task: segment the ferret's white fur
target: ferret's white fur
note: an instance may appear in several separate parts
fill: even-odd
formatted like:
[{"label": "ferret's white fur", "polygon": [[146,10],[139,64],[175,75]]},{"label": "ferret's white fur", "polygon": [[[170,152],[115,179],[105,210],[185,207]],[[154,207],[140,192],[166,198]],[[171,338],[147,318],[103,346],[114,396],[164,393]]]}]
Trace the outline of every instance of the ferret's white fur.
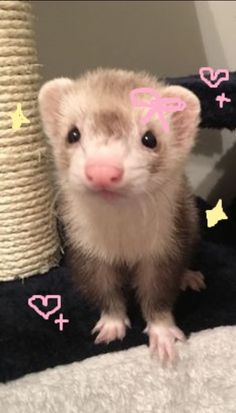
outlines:
[{"label": "ferret's white fur", "polygon": [[97,323],[92,331],[92,333],[98,332],[98,334],[95,341],[97,344],[101,342],[105,342],[108,343],[113,340],[118,339],[122,340],[124,338],[126,331],[126,326],[130,327],[130,322],[128,318],[126,317],[123,318],[110,315],[106,314],[102,314],[101,317]]},{"label": "ferret's white fur", "polygon": [[183,333],[179,328],[175,326],[172,319],[169,323],[166,319],[164,322],[160,322],[160,321],[149,323],[145,331],[148,333],[150,342],[150,352],[155,355],[157,352],[161,362],[168,360],[172,362],[176,359],[176,355],[175,340],[185,341],[185,337]]},{"label": "ferret's white fur", "polygon": [[94,200],[78,197],[68,191],[67,197],[68,209],[64,216],[73,241],[73,245],[78,247],[82,244],[83,248],[110,263],[121,260],[125,261],[132,265],[142,258],[149,257],[153,254],[162,256],[167,248],[172,248],[174,255],[175,241],[172,237],[174,224],[173,219],[173,209],[175,206],[175,200],[179,190],[176,178],[158,193],[143,199],[121,201],[114,205],[109,203],[101,199],[96,199],[96,195],[94,195]]}]

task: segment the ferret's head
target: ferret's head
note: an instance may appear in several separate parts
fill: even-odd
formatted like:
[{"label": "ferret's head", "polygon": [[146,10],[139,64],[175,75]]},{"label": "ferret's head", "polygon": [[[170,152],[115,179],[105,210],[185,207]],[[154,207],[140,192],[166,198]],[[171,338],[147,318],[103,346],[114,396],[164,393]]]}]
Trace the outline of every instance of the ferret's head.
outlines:
[{"label": "ferret's head", "polygon": [[[169,179],[175,179],[178,174],[182,174],[186,158],[192,148],[196,134],[199,121],[200,105],[199,101],[195,95],[186,89],[178,86],[168,86],[143,72],[139,73],[120,70],[104,70],[100,69],[89,73],[76,80],[61,78],[50,81],[43,85],[39,94],[39,102],[41,115],[45,131],[52,145],[58,176],[66,187],[78,195],[91,196],[106,202],[110,200],[127,199],[154,192]],[[181,98],[187,105],[183,111],[163,114],[169,125],[169,131],[165,133],[157,113],[145,124],[140,121],[146,113],[148,107],[133,107],[130,98],[130,92],[134,89],[143,87],[155,89],[163,97]],[[151,97],[146,94],[141,97],[145,100],[150,101]]]}]

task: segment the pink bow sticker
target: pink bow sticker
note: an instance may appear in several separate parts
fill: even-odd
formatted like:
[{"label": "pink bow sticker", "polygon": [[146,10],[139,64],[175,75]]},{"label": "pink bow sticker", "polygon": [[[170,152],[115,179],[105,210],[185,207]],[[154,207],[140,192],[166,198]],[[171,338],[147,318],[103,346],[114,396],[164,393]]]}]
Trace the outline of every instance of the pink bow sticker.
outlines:
[{"label": "pink bow sticker", "polygon": [[[130,93],[130,97],[132,105],[136,107],[140,107],[149,108],[146,114],[140,121],[145,124],[153,117],[155,113],[157,113],[160,121],[165,132],[169,132],[169,127],[168,123],[164,117],[163,113],[166,112],[171,112],[171,113],[179,111],[183,111],[186,107],[186,103],[181,99],[177,97],[162,97],[155,89],[151,88],[147,88],[143,87],[144,88],[139,88],[133,89]],[[149,94],[152,99],[148,101],[142,100],[136,95],[143,94]]]},{"label": "pink bow sticker", "polygon": [[[58,311],[61,307],[61,296],[59,295],[48,295],[44,296],[40,295],[34,295],[28,299],[28,305],[37,313],[46,320],[48,320],[50,316],[51,315]],[[43,306],[46,307],[48,306],[48,301],[54,299],[52,300],[56,300],[56,304],[50,311],[46,312],[43,311],[39,309],[37,305],[33,303],[35,300],[39,300],[41,301]]]}]

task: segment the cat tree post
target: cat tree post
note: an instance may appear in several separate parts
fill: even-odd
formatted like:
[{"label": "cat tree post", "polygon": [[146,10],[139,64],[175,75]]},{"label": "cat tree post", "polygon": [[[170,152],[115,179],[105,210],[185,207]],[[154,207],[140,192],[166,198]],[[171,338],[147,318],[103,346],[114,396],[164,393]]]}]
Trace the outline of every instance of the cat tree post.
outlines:
[{"label": "cat tree post", "polygon": [[[0,282],[16,278],[22,278],[40,273],[44,273],[59,263],[59,239],[56,226],[56,220],[53,210],[53,190],[50,167],[48,146],[42,131],[38,110],[37,96],[40,85],[39,67],[34,37],[32,8],[30,1],[0,1]],[[12,122],[12,116],[20,103],[25,118],[29,119],[29,123],[23,123],[20,127]]]}]

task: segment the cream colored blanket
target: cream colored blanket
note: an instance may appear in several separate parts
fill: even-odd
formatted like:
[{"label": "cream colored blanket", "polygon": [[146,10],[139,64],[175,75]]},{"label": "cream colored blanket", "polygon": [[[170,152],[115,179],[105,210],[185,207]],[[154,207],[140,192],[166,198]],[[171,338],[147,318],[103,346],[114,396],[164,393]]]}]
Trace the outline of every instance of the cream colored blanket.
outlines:
[{"label": "cream colored blanket", "polygon": [[179,362],[175,368],[162,368],[158,361],[154,361],[150,358],[147,346],[141,346],[125,351],[90,358],[81,362],[76,362],[66,366],[61,366],[38,373],[31,374],[15,381],[0,385],[0,413],[7,413],[151,413],[236,413],[236,327],[221,327],[190,335],[190,339],[186,344],[178,343],[179,355]]}]

